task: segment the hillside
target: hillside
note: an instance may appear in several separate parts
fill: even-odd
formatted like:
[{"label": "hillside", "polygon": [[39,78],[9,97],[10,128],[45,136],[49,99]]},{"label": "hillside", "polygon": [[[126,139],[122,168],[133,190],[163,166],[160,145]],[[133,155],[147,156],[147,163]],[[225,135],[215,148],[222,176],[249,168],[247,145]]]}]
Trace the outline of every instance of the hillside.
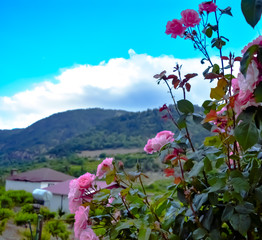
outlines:
[{"label": "hillside", "polygon": [[44,153],[54,146],[59,144],[88,130],[98,124],[103,120],[122,115],[126,111],[118,110],[107,110],[95,108],[93,109],[87,109],[73,110],[55,114],[39,121],[24,129],[6,130],[0,131],[0,159],[3,161],[26,160],[34,158],[37,155]]},{"label": "hillside", "polygon": [[[171,121],[165,120],[161,118],[162,114],[156,109],[139,112],[129,112],[117,110],[96,109],[74,110],[55,114],[47,118],[43,119],[24,129],[8,130],[0,131],[0,164],[15,162],[28,161],[40,156],[49,155],[56,157],[67,156],[73,153],[89,150],[127,148],[143,148],[148,138],[154,137],[158,131],[167,130],[176,131]],[[196,125],[193,121],[189,121],[188,126],[191,130],[193,142],[198,143],[209,133],[199,125]],[[197,112],[201,111],[200,107],[194,106]]]}]

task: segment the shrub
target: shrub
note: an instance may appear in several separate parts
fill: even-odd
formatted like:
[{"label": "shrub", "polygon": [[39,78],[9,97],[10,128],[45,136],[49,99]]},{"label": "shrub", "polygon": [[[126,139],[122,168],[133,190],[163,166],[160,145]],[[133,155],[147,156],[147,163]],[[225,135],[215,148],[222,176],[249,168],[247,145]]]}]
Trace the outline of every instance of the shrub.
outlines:
[{"label": "shrub", "polygon": [[26,224],[30,221],[31,223],[36,224],[37,222],[37,214],[33,213],[24,213],[20,212],[15,216],[14,221],[17,226],[25,225]]},{"label": "shrub", "polygon": [[19,206],[20,205],[26,203],[33,203],[34,199],[33,198],[32,193],[27,192],[23,190],[10,190],[6,191],[5,195],[6,195],[10,198],[11,198],[15,205]]},{"label": "shrub", "polygon": [[14,207],[14,203],[11,198],[5,195],[4,195],[0,197],[0,207],[3,208],[10,208]]},{"label": "shrub", "polygon": [[9,209],[3,208],[1,208],[0,211],[0,234],[1,236],[3,232],[4,232],[6,224],[9,218],[13,216],[13,211]]},{"label": "shrub", "polygon": [[23,207],[22,205],[21,212],[26,213],[34,213],[34,206],[31,204],[25,204]]},{"label": "shrub", "polygon": [[61,240],[68,240],[71,232],[67,231],[67,227],[66,224],[61,221],[57,220],[53,220],[48,222],[47,223],[46,229],[53,237],[57,238],[61,238]]},{"label": "shrub", "polygon": [[43,217],[44,221],[49,221],[47,220],[53,219],[55,218],[56,214],[55,212],[51,212],[49,209],[45,207],[41,207],[40,212],[40,213]]}]

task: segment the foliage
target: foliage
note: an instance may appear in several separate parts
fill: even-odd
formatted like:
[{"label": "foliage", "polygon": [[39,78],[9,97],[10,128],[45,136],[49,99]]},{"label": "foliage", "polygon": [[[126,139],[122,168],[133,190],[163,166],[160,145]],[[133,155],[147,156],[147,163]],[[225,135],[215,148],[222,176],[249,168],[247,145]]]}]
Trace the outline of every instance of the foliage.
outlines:
[{"label": "foliage", "polygon": [[18,206],[25,203],[33,203],[33,197],[31,193],[27,192],[24,190],[9,190],[5,192],[5,196],[9,197],[12,201],[14,205]]},{"label": "foliage", "polygon": [[35,212],[34,207],[32,204],[26,204],[21,207],[21,212],[24,213],[34,213]]},{"label": "foliage", "polygon": [[52,220],[48,222],[47,221],[46,229],[53,237],[60,238],[62,240],[68,240],[71,232],[67,231],[67,226],[62,221],[56,220]]},{"label": "foliage", "polygon": [[48,208],[44,207],[41,207],[40,210],[39,214],[43,216],[44,221],[48,221],[55,218],[56,214],[56,212],[51,212]]},{"label": "foliage", "polygon": [[3,232],[4,232],[6,224],[8,219],[13,216],[14,212],[12,210],[5,208],[0,208],[0,234],[1,236]]},{"label": "foliage", "polygon": [[37,214],[35,213],[24,213],[20,212],[15,215],[14,220],[15,224],[18,226],[26,225],[29,221],[34,224],[38,223],[37,222]]},{"label": "foliage", "polygon": [[5,195],[2,195],[0,198],[0,207],[3,208],[12,208],[14,205],[14,203],[11,198]]},{"label": "foliage", "polygon": [[[29,228],[26,229],[22,231],[21,230],[22,240],[32,240],[32,238],[31,233]],[[41,236],[41,240],[50,240],[51,238],[51,236],[47,231],[43,230]],[[35,232],[35,228],[33,226],[32,231],[33,232]]]},{"label": "foliage", "polygon": [[[151,186],[145,187],[144,182],[149,177],[143,171],[138,160],[135,165],[131,158],[127,163],[107,158],[98,165],[96,175],[86,173],[70,182],[69,203],[70,212],[75,213],[74,231],[76,239],[85,239],[86,234],[92,235],[93,239],[139,239],[143,240],[154,239],[222,240],[227,239],[262,239],[262,173],[261,134],[262,110],[261,86],[262,70],[262,39],[261,35],[242,50],[243,57],[236,57],[231,53],[226,56],[222,54],[228,39],[221,35],[220,19],[226,17],[232,17],[231,8],[219,9],[214,1],[200,3],[198,12],[192,9],[183,10],[181,14],[182,18],[169,21],[166,26],[166,34],[170,34],[174,38],[180,37],[192,41],[194,48],[200,51],[205,56],[200,63],[209,65],[203,73],[203,77],[211,82],[216,80],[217,86],[211,89],[210,94],[211,100],[206,100],[203,104],[204,114],[197,113],[194,105],[186,99],[190,92],[192,79],[198,74],[192,73],[182,74],[182,65],[176,64],[173,73],[169,75],[164,71],[154,76],[158,84],[162,83],[166,85],[174,103],[175,115],[170,106],[164,105],[159,110],[178,129],[175,133],[159,128],[157,135],[147,141],[144,150],[149,154],[158,153],[159,160],[163,165],[165,175],[173,181],[166,191],[154,196],[150,195],[147,191]],[[248,23],[254,27],[261,16],[261,1],[248,1],[242,0],[242,10]],[[209,130],[209,135],[203,141],[202,145],[197,146],[192,139],[192,131],[189,127],[190,119],[197,125]],[[208,45],[218,50],[220,58],[220,65],[214,63],[208,52]],[[109,189],[97,189],[96,181],[104,177]],[[233,74],[234,63],[240,60],[240,72],[236,78]],[[177,101],[175,97],[174,91],[182,91],[184,98]],[[145,121],[145,132],[149,125],[153,130],[155,125]],[[134,136],[141,130],[138,125],[134,125]],[[133,166],[132,170],[127,170],[125,166]]]}]

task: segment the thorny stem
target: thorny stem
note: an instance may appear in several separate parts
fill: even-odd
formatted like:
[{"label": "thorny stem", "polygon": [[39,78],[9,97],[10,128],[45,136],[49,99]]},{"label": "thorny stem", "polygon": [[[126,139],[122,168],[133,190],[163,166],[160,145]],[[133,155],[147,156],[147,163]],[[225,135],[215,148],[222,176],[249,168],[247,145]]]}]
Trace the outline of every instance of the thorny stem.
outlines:
[{"label": "thorny stem", "polygon": [[181,130],[181,129],[178,125],[172,114],[173,113],[171,113],[169,108],[167,108],[168,113],[172,121],[179,130]]},{"label": "thorny stem", "polygon": [[116,223],[117,221],[111,213],[109,213],[109,214]]},{"label": "thorny stem", "polygon": [[181,163],[180,156],[178,159],[179,163],[182,176],[183,181],[185,181],[183,168]]},{"label": "thorny stem", "polygon": [[[188,140],[190,144],[192,151],[195,152],[195,150],[192,142],[191,139],[187,126],[185,127],[186,133],[186,137]],[[179,78],[180,81],[182,81],[180,69],[181,68],[177,67]],[[184,97],[184,101],[186,99],[185,92],[185,90],[183,86]]]},{"label": "thorny stem", "polygon": [[[139,181],[141,185],[143,192],[144,193],[146,197],[145,196],[145,200],[149,208],[155,217],[158,222],[159,222],[159,223],[161,227],[161,222],[159,218],[156,213],[152,210],[151,209],[150,204],[148,200],[146,192],[141,178],[141,174],[139,177]],[[161,233],[162,235],[165,240],[169,240],[168,239],[162,231]]]},{"label": "thorny stem", "polygon": [[[222,45],[219,49],[221,62],[222,70],[223,76],[224,74],[224,66],[222,56]],[[219,27],[219,22],[217,17],[217,13],[215,10],[215,17],[217,25],[217,35],[219,40],[220,40]]]},{"label": "thorny stem", "polygon": [[121,195],[121,197],[122,201],[128,213],[129,217],[131,217],[133,219],[137,218],[130,212],[130,211],[125,201]]},{"label": "thorny stem", "polygon": [[173,95],[171,87],[169,85],[167,80],[164,80],[169,90],[169,92],[171,96],[174,103],[175,108],[179,116],[180,116],[180,113],[177,107],[177,106],[174,95]]}]

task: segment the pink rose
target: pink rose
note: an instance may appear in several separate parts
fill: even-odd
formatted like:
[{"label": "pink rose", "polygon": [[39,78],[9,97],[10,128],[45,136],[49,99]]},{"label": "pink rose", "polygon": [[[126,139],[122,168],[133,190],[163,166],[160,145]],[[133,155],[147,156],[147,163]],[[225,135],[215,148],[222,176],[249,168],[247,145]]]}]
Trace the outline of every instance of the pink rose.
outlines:
[{"label": "pink rose", "polygon": [[144,152],[145,150],[148,154],[152,154],[154,152],[160,151],[161,148],[168,143],[170,143],[174,141],[173,135],[175,134],[170,131],[162,131],[158,133],[155,138],[149,139],[147,143],[144,148]]},{"label": "pink rose", "polygon": [[201,20],[198,13],[194,10],[190,9],[186,9],[188,10],[185,10],[181,12],[182,18],[181,20],[186,27],[194,27],[199,24]]},{"label": "pink rose", "polygon": [[96,176],[100,179],[105,176],[108,171],[113,170],[114,167],[112,163],[113,162],[113,158],[107,158],[103,160],[101,164],[99,164],[97,168],[97,172]]},{"label": "pink rose", "polygon": [[245,46],[241,52],[243,55],[247,50],[248,48],[254,45],[258,45],[262,46],[262,36],[257,37],[256,39],[249,43],[247,44],[249,45]]},{"label": "pink rose", "polygon": [[90,228],[86,228],[85,230],[81,232],[80,239],[81,240],[99,240],[98,236],[96,236],[96,235],[92,229]]},{"label": "pink rose", "polygon": [[215,12],[217,8],[216,4],[211,1],[207,2],[204,2],[200,4],[199,5],[199,13],[202,14],[203,14],[204,10],[205,11],[208,13]]},{"label": "pink rose", "polygon": [[256,86],[256,84],[259,80],[259,72],[258,67],[255,61],[253,60],[252,60],[248,67],[246,75],[246,77],[244,77],[242,73],[239,73],[238,76],[238,81],[239,87],[241,91],[245,91],[249,90],[249,91],[253,92]]},{"label": "pink rose", "polygon": [[233,93],[237,93],[235,92],[239,91],[239,87],[238,80],[239,79],[236,78],[232,79],[231,83],[232,87],[232,89]]},{"label": "pink rose", "polygon": [[87,172],[88,173],[86,173],[78,178],[78,183],[80,188],[84,188],[89,189],[87,188],[91,187],[92,184],[95,179],[95,175],[91,174]]},{"label": "pink rose", "polygon": [[248,90],[246,91],[241,91],[241,90],[238,92],[240,93],[235,96],[234,109],[236,113],[237,116],[244,110],[248,107],[251,106],[259,106],[260,104],[256,102],[254,98],[253,93]]},{"label": "pink rose", "polygon": [[88,217],[90,208],[89,206],[86,207],[82,206],[81,205],[75,213],[75,218],[74,229],[75,237],[78,238],[79,238],[83,230],[85,230],[87,226]]},{"label": "pink rose", "polygon": [[81,191],[79,186],[78,181],[77,179],[74,179],[70,181],[69,186],[69,191],[68,195],[69,203],[69,209],[71,213],[75,213],[75,212],[82,203],[82,191]]},{"label": "pink rose", "polygon": [[82,200],[81,198],[77,199],[69,198],[69,209],[71,213],[75,213],[81,205],[82,204]]},{"label": "pink rose", "polygon": [[170,33],[172,38],[176,38],[178,36],[183,37],[184,35],[184,33],[186,29],[187,28],[183,26],[183,22],[180,20],[175,19],[171,21],[168,21],[167,25],[166,26],[166,31],[165,33],[169,35]]}]

